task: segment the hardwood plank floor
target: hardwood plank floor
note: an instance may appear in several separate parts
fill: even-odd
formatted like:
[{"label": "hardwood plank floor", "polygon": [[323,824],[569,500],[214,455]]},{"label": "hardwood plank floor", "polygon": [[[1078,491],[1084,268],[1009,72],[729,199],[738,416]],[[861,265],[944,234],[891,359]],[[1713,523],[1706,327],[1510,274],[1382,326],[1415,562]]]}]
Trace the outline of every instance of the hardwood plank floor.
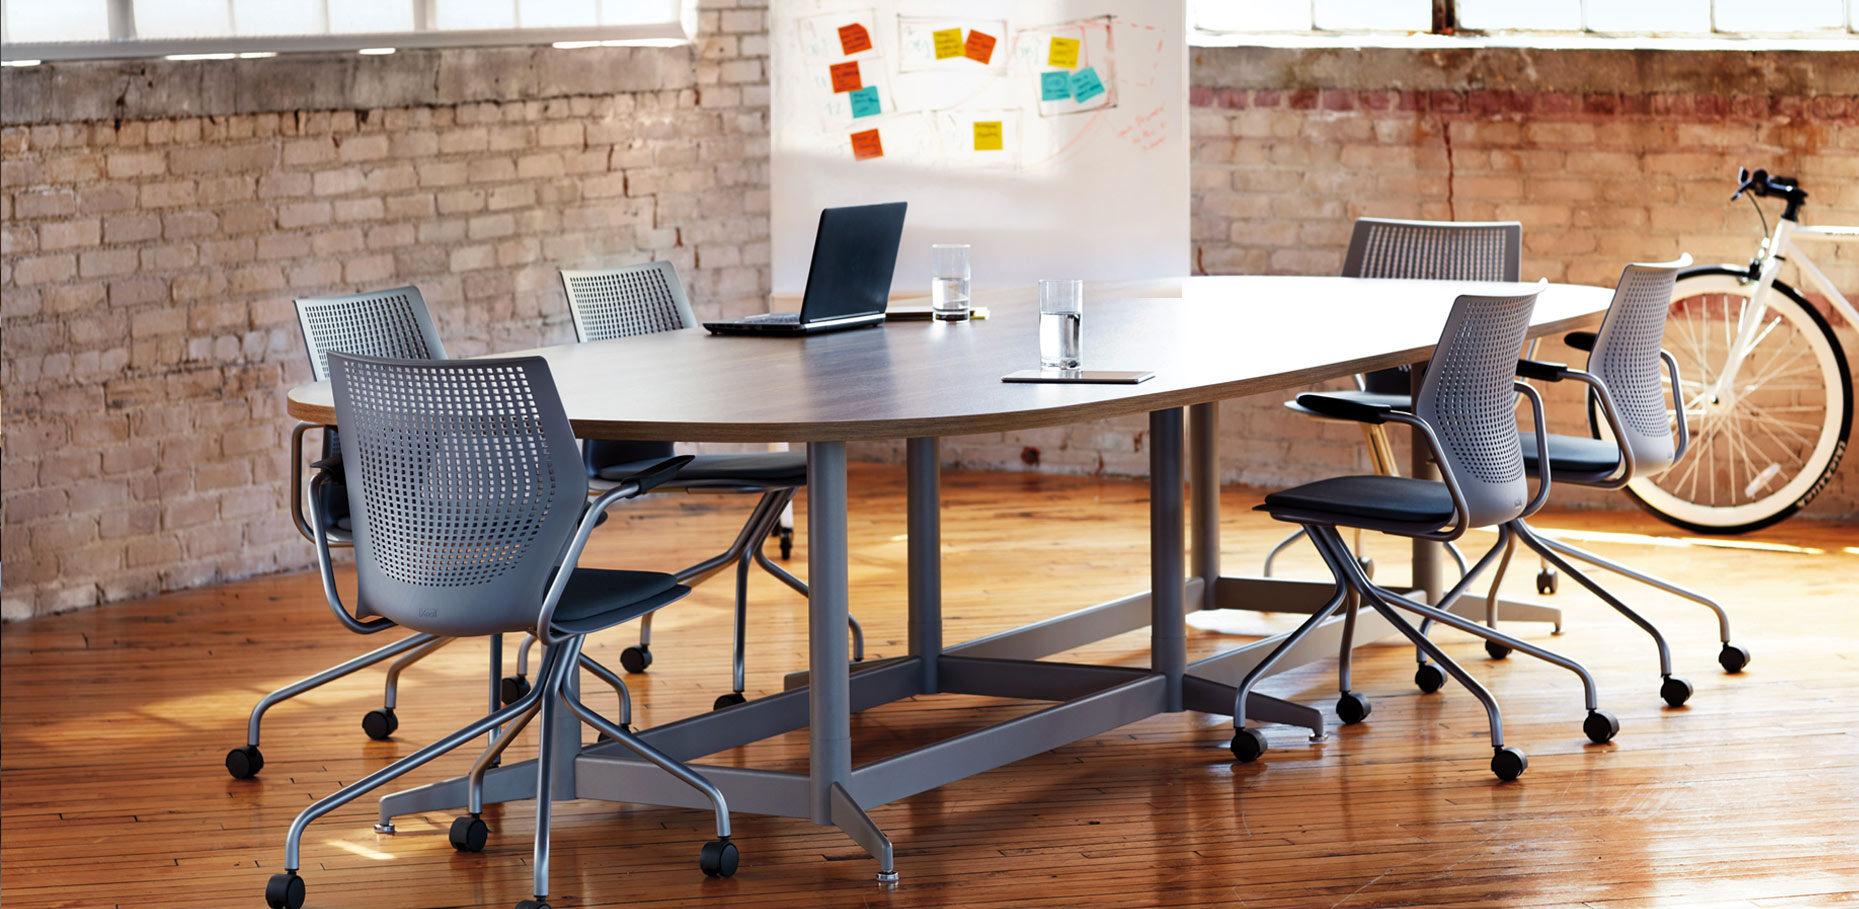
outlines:
[{"label": "hardwood plank floor", "polygon": [[[878,890],[871,861],[839,832],[795,820],[737,815],[743,867],[735,879],[705,881],[695,868],[708,814],[583,801],[557,804],[552,906],[1378,906],[1799,907],[1859,902],[1859,744],[1853,733],[1859,649],[1859,525],[1797,521],[1731,543],[1779,543],[1781,551],[1672,545],[1670,529],[1638,514],[1550,512],[1533,524],[1576,534],[1576,543],[1721,596],[1755,662],[1739,677],[1717,670],[1715,624],[1701,607],[1621,581],[1616,586],[1665,630],[1697,694],[1685,709],[1663,708],[1651,640],[1567,579],[1551,602],[1568,610],[1565,635],[1534,624],[1511,628],[1586,663],[1624,728],[1614,745],[1586,744],[1579,684],[1565,672],[1520,656],[1490,662],[1474,639],[1451,632],[1439,639],[1501,698],[1510,742],[1530,754],[1529,772],[1510,785],[1490,777],[1482,710],[1456,685],[1429,697],[1413,689],[1411,650],[1385,645],[1362,651],[1355,683],[1376,705],[1370,721],[1311,744],[1297,729],[1268,728],[1273,751],[1255,765],[1230,762],[1228,720],[1188,712],[1135,724],[873,811],[897,845],[901,886]],[[276,576],[6,626],[0,634],[0,897],[7,906],[257,906],[292,815],[312,800],[465,723],[482,707],[484,648],[475,642],[446,648],[404,675],[394,741],[367,741],[358,720],[379,703],[381,672],[367,671],[275,708],[266,718],[263,774],[236,782],[219,765],[261,693],[386,641],[353,637],[329,619],[313,574]],[[950,471],[945,476],[946,639],[953,643],[1146,587],[1147,485],[1135,481]],[[372,835],[373,799],[363,799],[311,826],[303,852],[311,907],[507,906],[528,895],[532,805],[520,802],[486,812],[494,833],[485,854],[457,855],[446,843],[447,814],[401,819],[397,837]],[[641,725],[704,711],[727,686],[731,582],[725,574],[659,616],[651,672],[630,678]],[[854,464],[851,583],[873,657],[904,652],[904,560],[902,472]],[[595,538],[589,565],[670,569],[723,546],[752,502],[739,496],[660,496],[624,508]],[[1037,708],[1031,704],[945,695],[893,704],[854,717],[855,760],[861,762]],[[750,695],[779,691],[782,673],[805,665],[805,603],[758,572],[751,582]],[[1258,494],[1236,488],[1225,495],[1223,550],[1228,574],[1248,574],[1284,528],[1249,510]],[[1267,681],[1263,691],[1328,708],[1335,702],[1333,659]],[[711,761],[804,770],[804,731],[726,753]],[[1066,656],[1141,666],[1148,637],[1137,631]],[[1383,577],[1405,575],[1405,541],[1370,538]],[[1281,574],[1322,577],[1314,552],[1299,546],[1281,560]],[[1245,638],[1190,630],[1190,657],[1212,654]],[[470,760],[460,752],[413,773],[407,784],[455,775]],[[600,634],[588,650],[613,666],[632,632]],[[1244,629],[1265,635],[1295,626],[1296,615],[1246,615]],[[1506,592],[1529,600],[1535,561],[1515,565]],[[589,703],[611,711],[612,695],[589,685]],[[1596,533],[1647,534],[1651,537],[1582,542]]]}]

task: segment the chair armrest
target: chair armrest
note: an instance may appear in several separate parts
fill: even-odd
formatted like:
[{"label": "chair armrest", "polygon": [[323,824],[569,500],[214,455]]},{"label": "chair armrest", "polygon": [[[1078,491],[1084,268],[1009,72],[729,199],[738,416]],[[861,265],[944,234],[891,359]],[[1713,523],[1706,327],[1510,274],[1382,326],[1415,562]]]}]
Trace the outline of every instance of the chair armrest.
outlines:
[{"label": "chair armrest", "polygon": [[1516,374],[1521,378],[1552,382],[1559,382],[1569,377],[1570,368],[1565,364],[1527,359],[1519,359]]},{"label": "chair armrest", "polygon": [[1391,413],[1398,413],[1392,406],[1372,404],[1356,400],[1319,393],[1305,393],[1297,396],[1296,401],[1299,405],[1323,416],[1373,424],[1385,423]]},{"label": "chair armrest", "polygon": [[683,455],[667,459],[622,481],[589,504],[560,561],[560,568],[547,589],[533,634],[546,646],[554,646],[568,639],[550,633],[553,614],[592,531],[608,507],[620,500],[636,497],[675,476],[677,472],[693,460],[693,456]]},{"label": "chair armrest", "polygon": [[1564,343],[1571,348],[1588,352],[1592,352],[1597,342],[1598,336],[1596,332],[1588,331],[1575,331],[1564,336]]},{"label": "chair armrest", "polygon": [[636,484],[638,488],[632,495],[643,494],[675,478],[677,473],[694,460],[694,456],[682,455],[666,459],[620,481],[622,484],[629,483]]},{"label": "chair armrest", "polygon": [[1456,539],[1469,529],[1469,507],[1466,502],[1463,491],[1445,455],[1443,444],[1429,424],[1418,416],[1389,408],[1383,408],[1386,412],[1382,414],[1384,420],[1408,425],[1425,440],[1432,458],[1439,467],[1441,476],[1447,487],[1454,509],[1454,528],[1449,534],[1428,534],[1427,538],[1445,541]]},{"label": "chair armrest", "polygon": [[309,466],[320,470],[331,471],[340,471],[343,466],[342,456],[338,451],[326,457],[311,461]]},{"label": "chair armrest", "polygon": [[1677,431],[1679,438],[1673,458],[1674,463],[1681,459],[1688,448],[1690,439],[1682,389],[1678,367],[1674,358],[1668,351],[1661,349],[1660,356],[1667,368],[1670,377]]},{"label": "chair armrest", "polygon": [[[1627,443],[1623,419],[1610,391],[1599,378],[1585,371],[1570,368],[1565,371],[1565,377],[1580,382],[1589,386],[1591,396],[1597,401],[1619,451],[1621,464],[1617,476],[1603,483],[1589,484],[1597,488],[1614,489],[1622,487],[1634,476],[1636,468],[1632,446]],[[1538,463],[1547,464],[1546,460]]]},{"label": "chair armrest", "polygon": [[1536,440],[1539,486],[1537,492],[1526,505],[1519,518],[1526,518],[1536,513],[1546,503],[1552,483],[1550,458],[1548,448],[1548,432],[1542,398],[1535,388],[1523,382],[1513,382],[1515,390],[1528,398],[1531,404]]},{"label": "chair armrest", "polygon": [[325,472],[319,475],[312,481],[311,490],[312,525],[314,529],[318,566],[327,602],[332,612],[345,627],[358,634],[369,634],[395,627],[396,623],[386,618],[379,618],[363,621],[352,615],[343,603],[335,581],[327,529],[329,523],[323,513],[322,496],[315,494],[321,486],[333,482]]}]

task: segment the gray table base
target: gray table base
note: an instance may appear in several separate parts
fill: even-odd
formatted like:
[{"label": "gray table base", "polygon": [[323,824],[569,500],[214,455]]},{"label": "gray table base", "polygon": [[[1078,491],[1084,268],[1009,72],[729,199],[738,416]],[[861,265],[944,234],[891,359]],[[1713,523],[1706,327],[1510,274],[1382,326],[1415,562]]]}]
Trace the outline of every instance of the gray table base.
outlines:
[{"label": "gray table base", "polygon": [[[1228,608],[1309,614],[1333,593],[1331,583],[1220,576],[1213,410],[1212,404],[1193,408],[1194,578],[1185,565],[1184,412],[1176,408],[1150,414],[1152,590],[948,648],[941,644],[940,491],[937,439],[910,439],[908,446],[909,654],[852,666],[846,649],[847,573],[845,452],[843,442],[809,443],[810,670],[790,676],[787,691],[642,731],[639,737],[705,776],[725,793],[732,811],[801,818],[840,828],[878,861],[878,881],[896,881],[891,843],[866,810],[1150,717],[1187,710],[1232,716],[1238,681],[1282,640],[1276,635],[1191,663],[1186,660],[1186,610]],[[936,694],[959,694],[1053,702],[1023,716],[858,766],[851,764],[850,713],[908,698]],[[583,747],[568,741],[554,787],[557,799],[586,798],[707,810],[703,796],[613,742]],[[799,773],[702,764],[697,758],[803,728],[810,730],[810,771]],[[1040,658],[1147,626],[1151,632],[1149,668],[1046,662]],[[466,782],[459,778],[385,796],[379,802],[384,831],[395,816],[464,807]],[[1301,726],[1323,736],[1321,711],[1254,692],[1244,710],[1250,719]],[[533,760],[492,769],[485,777],[485,800],[495,802],[534,798],[536,776]],[[1340,644],[1341,618],[1326,623],[1276,666],[1281,671],[1333,653]],[[1504,605],[1500,619],[1559,621],[1558,610]],[[1376,615],[1359,618],[1356,642],[1369,642],[1393,632]],[[564,722],[554,726],[578,738],[577,724]],[[1458,605],[1483,615],[1482,599]]]}]

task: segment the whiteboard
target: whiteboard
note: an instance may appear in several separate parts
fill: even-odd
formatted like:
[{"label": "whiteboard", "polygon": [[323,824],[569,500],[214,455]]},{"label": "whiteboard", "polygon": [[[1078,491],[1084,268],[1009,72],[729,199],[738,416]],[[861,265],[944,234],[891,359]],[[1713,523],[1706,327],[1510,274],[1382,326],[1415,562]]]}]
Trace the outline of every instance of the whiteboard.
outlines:
[{"label": "whiteboard", "polygon": [[1025,285],[1040,278],[1135,279],[1188,275],[1190,254],[1185,0],[775,0],[771,9],[771,260],[773,291],[791,295],[804,289],[819,212],[826,207],[905,200],[910,204],[892,288],[899,295],[927,295],[931,244],[970,243],[976,289]]}]

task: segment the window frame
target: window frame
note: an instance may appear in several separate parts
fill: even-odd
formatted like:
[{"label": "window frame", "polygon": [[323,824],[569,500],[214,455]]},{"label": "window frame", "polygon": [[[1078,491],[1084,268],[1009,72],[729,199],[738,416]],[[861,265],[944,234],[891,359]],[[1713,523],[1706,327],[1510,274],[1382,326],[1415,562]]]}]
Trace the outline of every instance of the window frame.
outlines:
[{"label": "window frame", "polygon": [[1707,42],[1722,44],[1751,40],[1766,40],[1818,42],[1859,39],[1859,0],[1841,0],[1845,11],[1843,24],[1837,27],[1799,31],[1719,31],[1716,26],[1716,0],[1709,0],[1712,29],[1706,32],[1606,31],[1589,29],[1587,7],[1597,0],[1582,0],[1581,29],[1539,29],[1519,28],[1465,29],[1458,24],[1457,0],[1432,0],[1432,27],[1425,31],[1317,28],[1316,0],[1307,0],[1311,6],[1311,26],[1303,29],[1277,29],[1243,30],[1202,28],[1198,6],[1219,0],[1190,0],[1190,43],[1199,46],[1229,46],[1256,37],[1288,40],[1293,43],[1335,43],[1356,38],[1369,38],[1378,42],[1408,38],[1430,46],[1462,39],[1474,42],[1495,38],[1499,43],[1516,43],[1517,39],[1540,38],[1577,43],[1584,46],[1599,44],[1632,44],[1644,42]]},{"label": "window frame", "polygon": [[0,43],[0,57],[7,61],[66,61],[257,55],[399,49],[566,44],[579,45],[616,43],[672,46],[692,43],[696,33],[695,0],[679,0],[677,20],[627,25],[444,30],[425,26],[436,18],[437,0],[400,0],[413,6],[415,30],[397,32],[351,32],[319,34],[141,38],[134,35],[134,0],[106,0],[111,38],[100,40]]}]

